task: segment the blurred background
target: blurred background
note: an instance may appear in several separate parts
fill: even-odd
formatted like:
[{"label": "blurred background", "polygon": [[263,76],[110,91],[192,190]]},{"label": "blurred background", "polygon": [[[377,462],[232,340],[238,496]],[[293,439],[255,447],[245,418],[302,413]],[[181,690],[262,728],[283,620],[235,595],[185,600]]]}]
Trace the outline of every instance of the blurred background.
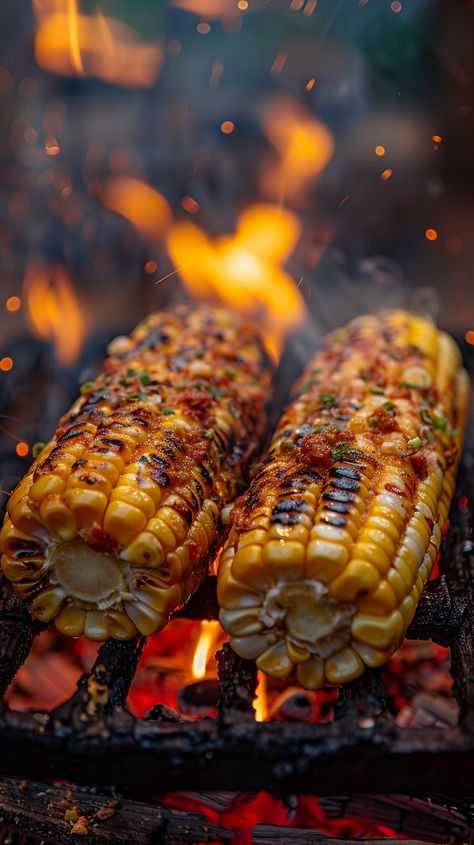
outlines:
[{"label": "blurred background", "polygon": [[0,488],[4,499],[31,461],[34,442],[47,440],[81,384],[98,373],[108,340],[128,330],[151,309],[185,299],[219,299],[259,321],[271,353],[279,359],[281,395],[324,331],[362,312],[399,304],[429,313],[456,337],[467,357],[474,349],[473,77],[474,3],[463,0],[128,0],[3,0],[0,9],[0,262]]}]

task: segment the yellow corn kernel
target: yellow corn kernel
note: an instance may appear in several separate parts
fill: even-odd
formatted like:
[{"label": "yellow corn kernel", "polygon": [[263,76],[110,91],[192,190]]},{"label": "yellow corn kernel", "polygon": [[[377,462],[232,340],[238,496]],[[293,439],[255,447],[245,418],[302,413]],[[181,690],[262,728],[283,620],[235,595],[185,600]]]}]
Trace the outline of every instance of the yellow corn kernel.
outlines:
[{"label": "yellow corn kernel", "polygon": [[29,607],[33,616],[43,622],[48,622],[55,616],[65,597],[65,591],[59,588],[51,588],[42,592],[30,602]]},{"label": "yellow corn kernel", "polygon": [[156,518],[161,519],[172,530],[177,542],[176,544],[182,544],[186,538],[188,530],[185,520],[181,516],[174,508],[165,506],[158,509],[156,516]]},{"label": "yellow corn kernel", "polygon": [[379,616],[385,616],[389,614],[397,608],[397,598],[394,591],[387,580],[381,580],[373,591],[366,596],[359,598],[357,604],[360,611],[366,614]]},{"label": "yellow corn kernel", "polygon": [[135,565],[156,568],[163,566],[166,558],[164,549],[157,537],[149,531],[142,531],[132,542],[130,545],[125,548],[121,554],[122,557]]},{"label": "yellow corn kernel", "polygon": [[402,616],[397,609],[385,617],[373,617],[367,614],[357,613],[353,620],[351,628],[352,634],[355,639],[379,649],[384,649],[393,648],[397,646],[403,634],[404,629]]},{"label": "yellow corn kernel", "polygon": [[258,668],[276,678],[286,678],[291,672],[294,665],[288,654],[284,641],[279,641],[265,650],[264,652],[257,657],[256,662]]},{"label": "yellow corn kernel", "polygon": [[282,540],[270,540],[263,548],[263,559],[266,565],[271,572],[277,579],[282,580],[297,581],[302,579],[304,575],[305,563],[305,549],[301,543]]},{"label": "yellow corn kernel", "polygon": [[146,519],[142,511],[130,504],[118,501],[111,501],[106,510],[104,518],[104,529],[120,546],[127,546],[145,527],[146,523]]},{"label": "yellow corn kernel", "polygon": [[364,643],[354,640],[353,639],[351,646],[361,658],[366,666],[373,668],[377,668],[385,665],[393,654],[393,647],[385,650],[376,649]]},{"label": "yellow corn kernel", "polygon": [[352,555],[358,559],[364,560],[372,564],[379,572],[383,577],[387,572],[391,565],[391,559],[388,554],[383,545],[377,544],[368,540],[363,530],[357,542],[353,545]]},{"label": "yellow corn kernel", "polygon": [[248,545],[241,548],[239,546],[232,564],[232,574],[236,580],[249,584],[260,590],[265,591],[269,589],[273,581],[272,575],[265,567],[262,545]]},{"label": "yellow corn kernel", "polygon": [[41,477],[33,483],[29,491],[29,497],[36,502],[40,502],[47,496],[51,494],[60,493],[65,489],[66,483],[59,475],[49,474]]},{"label": "yellow corn kernel", "polygon": [[74,516],[66,504],[61,497],[55,495],[48,497],[41,502],[39,511],[42,521],[49,532],[59,537],[63,540],[72,540],[77,534],[77,528]]},{"label": "yellow corn kernel", "polygon": [[107,617],[105,612],[100,610],[88,610],[85,616],[84,633],[89,639],[97,641],[104,641],[109,636]]},{"label": "yellow corn kernel", "polygon": [[175,550],[177,543],[175,535],[166,522],[162,519],[156,517],[148,521],[146,528],[154,534],[158,538],[166,552]]},{"label": "yellow corn kernel", "polygon": [[331,583],[331,594],[341,601],[352,601],[362,592],[371,592],[376,588],[380,580],[380,575],[376,568],[370,564],[362,560],[356,560],[352,559],[341,574]]},{"label": "yellow corn kernel", "polygon": [[64,495],[65,502],[75,518],[78,528],[82,530],[90,529],[94,525],[100,525],[102,521],[108,502],[106,495],[98,490],[82,489],[77,487],[72,489],[67,489]]},{"label": "yellow corn kernel", "polygon": [[65,606],[54,619],[54,623],[57,629],[62,633],[72,637],[80,636],[84,631],[85,619],[86,611],[80,608],[69,606]]},{"label": "yellow corn kernel", "polygon": [[275,638],[270,635],[259,635],[254,635],[239,637],[230,637],[229,642],[233,650],[241,657],[245,659],[255,659],[267,649],[270,643],[274,642]]},{"label": "yellow corn kernel", "polygon": [[234,636],[249,636],[254,634],[258,634],[264,629],[264,624],[260,619],[260,613],[258,608],[244,608],[236,610],[221,610],[220,615],[221,624]]},{"label": "yellow corn kernel", "polygon": [[286,643],[286,647],[290,658],[293,662],[298,664],[303,663],[311,659],[311,653],[306,649],[297,646],[289,640]]},{"label": "yellow corn kernel", "polygon": [[296,672],[296,676],[299,683],[305,688],[311,690],[315,690],[321,688],[324,684],[325,680],[324,661],[320,658],[313,658],[308,661],[297,665]]},{"label": "yellow corn kernel", "polygon": [[217,594],[219,605],[226,609],[237,609],[243,607],[252,607],[259,606],[261,602],[260,594],[252,585],[248,585],[236,580],[232,575],[230,568],[223,569],[223,563],[220,564]]},{"label": "yellow corn kernel", "polygon": [[130,618],[139,632],[145,636],[150,636],[158,631],[165,620],[162,615],[143,603],[135,601],[127,603],[124,607],[126,613]]},{"label": "yellow corn kernel", "polygon": [[344,568],[349,558],[349,553],[346,547],[337,543],[317,539],[310,541],[307,550],[307,577],[316,579],[326,584],[331,582]]},{"label": "yellow corn kernel", "polygon": [[139,490],[129,486],[117,486],[112,492],[110,498],[111,502],[117,501],[129,504],[142,511],[147,520],[153,517],[156,509],[153,500],[145,493]]},{"label": "yellow corn kernel", "polygon": [[364,667],[362,661],[352,647],[347,647],[336,654],[328,658],[325,663],[325,674],[329,683],[334,684],[346,683],[358,677],[362,672]]},{"label": "yellow corn kernel", "polygon": [[123,641],[131,639],[136,633],[136,629],[133,623],[123,611],[107,611],[107,625],[110,636],[115,639]]}]

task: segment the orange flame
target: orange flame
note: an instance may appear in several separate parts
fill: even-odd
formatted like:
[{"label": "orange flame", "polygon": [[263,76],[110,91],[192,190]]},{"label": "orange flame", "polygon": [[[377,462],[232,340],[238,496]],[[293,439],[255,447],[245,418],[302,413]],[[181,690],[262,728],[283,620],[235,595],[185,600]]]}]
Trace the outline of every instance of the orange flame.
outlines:
[{"label": "orange flame", "polygon": [[277,99],[269,103],[263,112],[262,124],[264,132],[280,157],[278,164],[273,160],[263,169],[262,188],[266,196],[281,196],[282,192],[286,198],[295,201],[299,200],[304,192],[323,170],[331,159],[334,151],[334,138],[325,125],[315,118],[307,108],[296,101],[285,99]]},{"label": "orange flame", "polygon": [[102,15],[84,15],[79,12],[77,0],[33,0],[33,6],[38,22],[35,38],[35,56],[39,66],[50,72],[63,75],[97,77],[107,82],[132,88],[149,87],[154,83],[160,71],[164,55],[162,47],[156,43],[144,42],[133,29],[122,21]]},{"label": "orange flame", "polygon": [[259,670],[258,677],[258,682],[256,690],[256,697],[253,703],[255,714],[255,719],[258,723],[268,719],[267,690],[267,680],[265,674]]},{"label": "orange flame", "polygon": [[291,211],[272,205],[258,204],[249,207],[240,214],[236,233],[212,240],[193,222],[179,222],[169,231],[167,242],[169,253],[190,294],[197,299],[217,298],[250,318],[259,320],[270,351],[277,359],[288,331],[304,321],[305,307],[299,291],[289,274],[281,266],[293,250],[300,236],[301,229],[299,220]]},{"label": "orange flame", "polygon": [[198,680],[205,677],[208,661],[211,656],[211,649],[215,646],[222,631],[217,621],[202,621],[199,637],[194,654],[192,666],[192,673],[194,678]]},{"label": "orange flame", "polygon": [[54,342],[56,356],[59,362],[67,367],[73,365],[79,356],[85,335],[85,325],[83,315],[73,284],[63,268],[58,266],[52,267],[41,265],[32,265],[27,270],[24,281],[23,294],[27,307],[27,316],[32,329],[37,336]]},{"label": "orange flame", "polygon": [[240,11],[236,0],[171,0],[172,5],[198,15],[206,17],[210,19],[217,18],[223,16],[236,14]]},{"label": "orange flame", "polygon": [[105,205],[128,219],[142,236],[153,242],[159,240],[171,224],[172,217],[170,208],[167,202],[161,194],[146,183],[134,178],[125,176],[119,176],[108,179],[101,188],[101,200]]}]

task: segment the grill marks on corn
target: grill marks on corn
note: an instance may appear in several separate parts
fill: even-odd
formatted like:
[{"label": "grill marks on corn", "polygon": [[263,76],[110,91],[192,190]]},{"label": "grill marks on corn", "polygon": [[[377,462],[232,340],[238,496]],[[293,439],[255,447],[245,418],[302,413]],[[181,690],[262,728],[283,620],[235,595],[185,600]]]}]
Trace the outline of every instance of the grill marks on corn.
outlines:
[{"label": "grill marks on corn", "polygon": [[[264,435],[271,370],[259,339],[242,322],[221,309],[179,307],[147,318],[130,337],[114,341],[104,373],[60,422],[57,435],[13,494],[8,507],[8,530],[19,533],[20,525],[41,538],[38,567],[26,573],[25,599],[45,592],[45,600],[34,605],[33,613],[46,621],[54,617],[57,628],[74,636],[83,631],[96,640],[112,636],[124,640],[138,630],[147,635],[160,627],[175,607],[184,601],[204,576],[209,555],[221,533],[219,509],[237,495],[237,479],[247,476],[247,465]],[[80,539],[96,552],[119,561],[124,586],[97,605],[75,599],[57,585],[51,556],[59,543],[77,543]],[[19,590],[23,575],[20,549],[10,544],[3,560],[4,570]],[[96,558],[112,584],[120,579],[104,558]]]},{"label": "grill marks on corn", "polygon": [[[326,347],[311,363],[295,387],[295,399],[283,415],[267,456],[249,490],[234,506],[232,528],[222,556],[218,588],[222,624],[231,635],[231,645],[242,657],[256,658],[260,668],[274,677],[296,676],[308,688],[348,681],[360,675],[365,666],[381,666],[398,646],[410,622],[436,556],[452,493],[466,403],[466,378],[455,343],[427,322],[400,311],[377,317],[362,317],[329,337]],[[447,422],[426,427],[426,410]]]}]

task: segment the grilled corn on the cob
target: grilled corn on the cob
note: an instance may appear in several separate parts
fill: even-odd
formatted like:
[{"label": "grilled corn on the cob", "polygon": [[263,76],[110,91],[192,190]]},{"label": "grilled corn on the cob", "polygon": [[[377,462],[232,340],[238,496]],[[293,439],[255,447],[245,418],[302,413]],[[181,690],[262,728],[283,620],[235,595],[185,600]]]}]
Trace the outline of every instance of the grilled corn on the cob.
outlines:
[{"label": "grilled corn on the cob", "polygon": [[315,357],[296,387],[296,395],[278,425],[269,453],[247,492],[238,500],[231,514],[232,526],[221,561],[218,582],[221,624],[231,636],[230,644],[241,657],[254,658],[264,673],[282,679],[294,674],[303,686],[314,690],[326,682],[337,684],[357,678],[365,668],[384,664],[400,644],[436,558],[453,491],[466,405],[467,379],[456,344],[430,322],[398,311],[358,319],[328,337],[325,349]]},{"label": "grilled corn on the cob", "polygon": [[261,342],[249,327],[223,309],[181,307],[150,316],[128,337],[117,338],[112,344],[104,372],[95,382],[82,386],[82,395],[60,422],[58,430],[11,496],[0,540],[3,573],[13,582],[15,593],[26,601],[33,616],[46,622],[53,620],[59,631],[76,637],[84,632],[90,639],[129,639],[137,630],[148,636],[163,627],[172,612],[196,589],[206,572],[210,553],[221,533],[219,512],[233,497],[265,430],[270,373]]}]

